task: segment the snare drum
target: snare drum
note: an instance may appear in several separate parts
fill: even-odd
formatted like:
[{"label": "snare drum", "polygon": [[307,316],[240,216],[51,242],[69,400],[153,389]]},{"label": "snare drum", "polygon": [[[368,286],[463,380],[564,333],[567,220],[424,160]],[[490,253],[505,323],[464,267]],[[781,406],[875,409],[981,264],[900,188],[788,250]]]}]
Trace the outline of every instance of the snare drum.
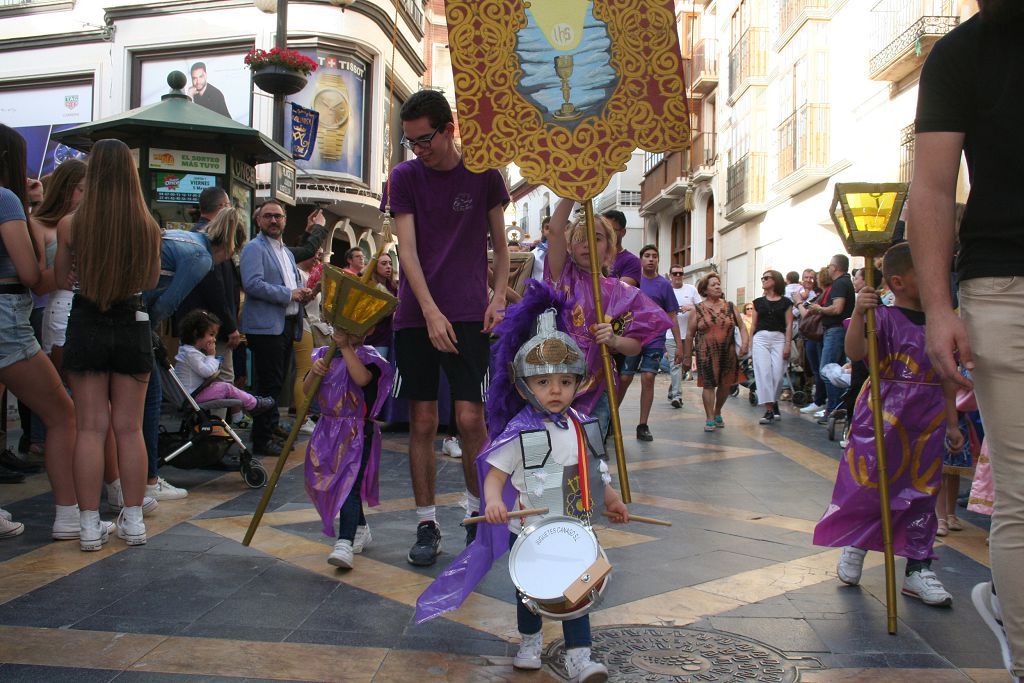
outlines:
[{"label": "snare drum", "polygon": [[594,581],[593,587],[574,603],[565,597],[565,592],[577,582],[590,583],[588,571],[599,558],[608,560],[593,531],[574,518],[563,516],[550,516],[528,526],[520,534],[510,550],[509,567],[511,578],[525,606],[535,614],[557,620],[568,620],[582,616],[599,603],[610,577],[606,575]]}]

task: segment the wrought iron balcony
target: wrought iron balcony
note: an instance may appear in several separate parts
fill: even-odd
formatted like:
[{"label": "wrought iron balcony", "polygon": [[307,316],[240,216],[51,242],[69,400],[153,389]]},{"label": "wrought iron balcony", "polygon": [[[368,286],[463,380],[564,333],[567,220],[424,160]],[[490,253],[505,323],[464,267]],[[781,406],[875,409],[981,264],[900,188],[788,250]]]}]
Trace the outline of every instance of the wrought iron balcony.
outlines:
[{"label": "wrought iron balcony", "polygon": [[706,95],[713,91],[718,85],[719,78],[718,55],[717,50],[719,45],[715,39],[703,39],[695,45],[692,66],[692,88],[695,93]]},{"label": "wrought iron balcony", "polygon": [[776,18],[776,27],[775,35],[782,41],[787,40],[809,18],[823,16],[832,0],[780,0],[779,12]]},{"label": "wrought iron balcony", "polygon": [[763,85],[767,83],[768,45],[768,28],[750,28],[741,35],[737,43],[731,48],[729,58],[729,91],[731,99],[736,99],[749,85]]},{"label": "wrought iron balcony", "polygon": [[741,221],[765,211],[767,155],[763,153],[751,153],[745,155],[727,169],[727,186],[725,210],[727,219],[734,221]]},{"label": "wrought iron balcony", "polygon": [[872,9],[873,28],[871,58],[869,62],[869,77],[875,80],[899,81],[920,67],[936,41],[959,24],[958,3],[954,0],[881,0]]}]

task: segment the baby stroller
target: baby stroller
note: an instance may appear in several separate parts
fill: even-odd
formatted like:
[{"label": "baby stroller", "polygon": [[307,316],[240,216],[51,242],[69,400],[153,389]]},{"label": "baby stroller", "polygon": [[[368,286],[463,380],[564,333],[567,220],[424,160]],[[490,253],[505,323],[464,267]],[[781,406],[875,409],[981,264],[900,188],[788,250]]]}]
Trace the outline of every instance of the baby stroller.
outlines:
[{"label": "baby stroller", "polygon": [[154,352],[160,372],[162,391],[164,399],[171,403],[182,417],[178,431],[172,432],[161,426],[158,447],[160,464],[170,464],[181,469],[191,469],[214,466],[222,462],[229,449],[237,444],[239,451],[238,466],[243,479],[250,488],[260,488],[266,484],[268,476],[266,471],[227,422],[210,412],[220,408],[241,407],[241,401],[230,399],[199,403],[187,393],[174,372],[162,342],[154,334]]},{"label": "baby stroller", "polygon": [[844,390],[837,407],[829,413],[827,420],[828,439],[835,442],[838,438],[846,438],[845,434],[849,427],[850,418],[853,410],[853,404],[856,399],[856,392],[851,388],[852,374],[837,364],[828,364],[822,370],[823,377],[835,386]]},{"label": "baby stroller", "polygon": [[[791,360],[787,365],[782,381],[782,388],[780,400],[791,400],[793,404],[799,407],[805,405],[807,401],[807,393],[800,386],[798,379],[802,371]],[[740,361],[740,365],[746,379],[734,389],[734,396],[738,394],[738,386],[742,386],[748,389],[748,398],[750,405],[755,406],[759,403],[756,390],[756,381],[752,359],[747,358]]]}]

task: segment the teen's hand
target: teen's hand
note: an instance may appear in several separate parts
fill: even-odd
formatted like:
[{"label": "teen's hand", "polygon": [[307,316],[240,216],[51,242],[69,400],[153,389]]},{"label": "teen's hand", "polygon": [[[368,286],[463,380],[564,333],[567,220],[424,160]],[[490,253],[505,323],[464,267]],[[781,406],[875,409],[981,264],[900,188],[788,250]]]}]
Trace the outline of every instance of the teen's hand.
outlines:
[{"label": "teen's hand", "polygon": [[503,501],[499,499],[494,501],[489,502],[486,506],[484,514],[487,522],[494,524],[507,524],[509,519],[507,509]]},{"label": "teen's hand", "polygon": [[954,354],[958,352],[960,364],[973,372],[975,366],[969,340],[963,322],[953,310],[930,314],[925,328],[927,353],[933,365],[938,371],[942,379],[949,381],[967,390],[973,389],[973,382],[964,377],[959,371]]},{"label": "teen's hand", "polygon": [[866,286],[856,295],[855,306],[855,313],[863,315],[868,310],[876,308],[880,305],[880,299],[875,289]]},{"label": "teen's hand", "polygon": [[613,340],[615,336],[611,323],[596,323],[590,327],[596,343],[609,346],[610,351],[614,346]]},{"label": "teen's hand", "polygon": [[439,351],[449,353],[458,353],[456,345],[458,340],[451,324],[448,320],[440,311],[436,309],[429,314],[424,311],[424,316],[430,341],[433,346]]},{"label": "teen's hand", "polygon": [[311,372],[315,375],[322,377],[326,375],[328,370],[329,364],[324,358],[320,358],[312,365]]},{"label": "teen's hand", "polygon": [[233,349],[237,347],[241,342],[241,337],[240,333],[236,330],[228,335],[226,345],[229,349]]},{"label": "teen's hand", "polygon": [[324,227],[326,224],[326,219],[322,210],[318,209],[309,214],[307,218],[306,232],[309,233],[313,232],[315,228]]}]

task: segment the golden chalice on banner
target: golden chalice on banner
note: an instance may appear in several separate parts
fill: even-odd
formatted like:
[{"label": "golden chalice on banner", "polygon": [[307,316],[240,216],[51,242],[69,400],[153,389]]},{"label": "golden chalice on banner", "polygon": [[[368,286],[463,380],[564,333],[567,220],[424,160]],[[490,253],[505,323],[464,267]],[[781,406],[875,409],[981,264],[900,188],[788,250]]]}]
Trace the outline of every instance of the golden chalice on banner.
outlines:
[{"label": "golden chalice on banner", "polygon": [[[584,21],[590,0],[533,0],[529,5],[529,10],[549,44],[556,50],[562,52],[569,52],[578,48],[582,38]],[[560,121],[572,121],[580,118],[584,115],[578,111],[570,99],[571,93],[570,79],[574,68],[574,59],[572,54],[554,56],[554,66],[556,74],[561,81],[561,91],[564,101],[560,108],[552,114],[554,119]]]}]

